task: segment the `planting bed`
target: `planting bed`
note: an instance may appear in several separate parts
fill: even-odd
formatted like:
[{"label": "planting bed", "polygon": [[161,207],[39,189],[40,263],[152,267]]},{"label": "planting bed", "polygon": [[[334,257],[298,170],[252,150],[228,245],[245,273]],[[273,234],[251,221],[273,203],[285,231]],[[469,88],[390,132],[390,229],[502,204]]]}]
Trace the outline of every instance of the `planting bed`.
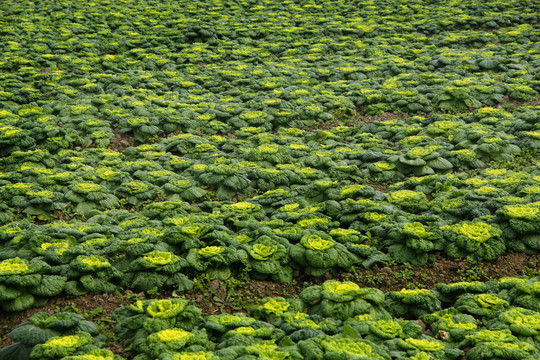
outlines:
[{"label": "planting bed", "polygon": [[315,359],[335,360],[390,359],[540,359],[540,55],[539,4],[534,1],[289,1],[90,1],[21,2],[6,0],[0,6],[0,331],[0,359],[102,360]]}]

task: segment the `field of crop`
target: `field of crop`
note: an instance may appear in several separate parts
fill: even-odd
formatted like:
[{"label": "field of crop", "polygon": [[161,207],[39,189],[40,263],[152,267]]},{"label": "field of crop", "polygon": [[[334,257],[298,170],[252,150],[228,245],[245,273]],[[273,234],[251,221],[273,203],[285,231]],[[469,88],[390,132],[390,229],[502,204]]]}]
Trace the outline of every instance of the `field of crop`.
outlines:
[{"label": "field of crop", "polygon": [[26,1],[4,0],[0,3],[0,360],[427,360],[539,360],[540,348],[540,2],[533,0],[456,1],[402,0],[278,0],[154,0]]}]

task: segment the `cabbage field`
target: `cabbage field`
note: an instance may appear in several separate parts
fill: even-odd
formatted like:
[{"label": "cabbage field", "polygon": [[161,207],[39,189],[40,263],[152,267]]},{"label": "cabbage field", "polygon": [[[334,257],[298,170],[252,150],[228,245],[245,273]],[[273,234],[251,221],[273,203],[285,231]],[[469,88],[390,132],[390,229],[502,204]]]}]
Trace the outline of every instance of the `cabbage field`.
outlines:
[{"label": "cabbage field", "polygon": [[[430,360],[539,360],[540,354],[540,2],[533,0],[357,0],[191,0],[88,0],[25,1],[3,0],[0,4],[0,342],[0,360]],[[406,280],[424,269],[439,273],[431,287]],[[98,302],[81,309],[72,304],[93,297],[115,305],[106,315]],[[378,287],[397,272],[395,289]],[[524,260],[517,271],[505,257]],[[495,277],[482,272],[489,266],[499,269]],[[454,279],[456,264],[469,264]],[[267,290],[249,294],[253,283]]]}]

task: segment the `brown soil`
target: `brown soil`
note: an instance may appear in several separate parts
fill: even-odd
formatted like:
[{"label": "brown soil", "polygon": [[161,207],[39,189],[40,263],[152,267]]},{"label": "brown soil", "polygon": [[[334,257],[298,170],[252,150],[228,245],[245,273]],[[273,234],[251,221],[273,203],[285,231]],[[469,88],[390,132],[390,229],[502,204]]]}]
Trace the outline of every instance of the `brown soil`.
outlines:
[{"label": "brown soil", "polygon": [[[40,312],[46,312],[51,314],[65,311],[79,313],[89,320],[93,321],[100,326],[102,332],[106,334],[112,334],[112,330],[116,322],[111,316],[114,310],[122,306],[133,303],[138,296],[130,290],[127,290],[122,293],[117,295],[107,294],[89,294],[73,298],[61,297],[51,299],[45,307],[41,308],[34,308],[15,313],[0,313],[0,348],[4,347],[14,342],[8,337],[9,332],[16,326],[26,321],[32,316]],[[129,353],[125,351],[123,347],[117,344],[110,343],[107,348],[112,351],[125,357],[129,357]]]},{"label": "brown soil", "polygon": [[114,150],[115,151],[122,152],[129,147],[134,146],[135,142],[135,140],[133,136],[132,135],[124,134],[119,133],[118,129],[116,128],[112,129],[114,133],[114,135],[109,144],[108,149]]},{"label": "brown soil", "polygon": [[525,104],[525,105],[530,106],[536,106],[540,105],[540,95],[539,97],[526,103]]},{"label": "brown soil", "polygon": [[[451,259],[441,256],[432,264],[420,267],[405,265],[390,265],[379,268],[375,266],[371,269],[362,269],[333,275],[329,273],[324,277],[314,278],[296,272],[292,284],[280,284],[270,281],[249,280],[246,276],[242,279],[232,278],[226,281],[197,279],[195,288],[183,294],[177,294],[171,291],[162,292],[153,298],[168,298],[181,296],[191,301],[207,315],[222,313],[246,312],[249,306],[266,297],[281,296],[287,298],[297,297],[301,291],[307,287],[321,283],[329,279],[353,281],[363,287],[375,287],[385,292],[398,291],[403,288],[434,288],[438,282],[448,283],[460,281],[487,281],[509,276],[518,276],[522,275],[535,276],[540,275],[540,254],[532,256],[510,252],[494,261],[474,264],[460,259]],[[70,311],[79,313],[98,324],[106,335],[111,335],[116,321],[110,316],[116,308],[133,303],[139,299],[148,299],[152,297],[147,294],[127,290],[115,295],[107,294],[94,295],[90,294],[73,298],[60,297],[51,299],[45,307],[14,313],[0,313],[0,349],[14,342],[7,335],[14,327],[26,321],[33,315],[39,312],[53,313],[63,311]],[[108,349],[129,359],[133,356],[122,344],[110,342]]]},{"label": "brown soil", "polygon": [[342,274],[341,279],[353,281],[364,287],[375,287],[385,292],[392,291],[398,291],[404,288],[424,288],[431,289],[435,287],[437,283],[449,283],[461,281],[488,281],[510,276],[532,275],[540,275],[540,255],[529,256],[525,254],[510,252],[492,262],[486,262],[474,264],[460,259],[454,259],[438,256],[436,262],[420,267],[415,267],[407,265],[389,266],[364,270],[359,270],[355,272]]},{"label": "brown soil", "polygon": [[280,284],[270,281],[247,280],[246,282],[240,282],[231,285],[229,281],[224,281],[214,280],[207,284],[203,284],[200,288],[196,288],[186,293],[185,297],[190,300],[207,315],[223,313],[247,312],[249,305],[254,304],[256,299],[262,299],[266,297],[275,297],[279,296],[288,298],[297,296],[303,287],[294,284]]},{"label": "brown soil", "polygon": [[379,122],[391,120],[399,120],[403,122],[411,116],[407,113],[403,113],[395,111],[390,112],[385,112],[381,114],[374,115],[368,116],[370,115],[365,115],[361,112],[357,113],[354,117],[349,120],[352,126],[362,127],[363,125],[368,124],[374,122]]},{"label": "brown soil", "polygon": [[[365,115],[362,108],[358,107],[355,114],[343,117],[335,114],[333,120],[321,122],[313,126],[304,128],[307,130],[328,130],[340,125],[360,127],[373,122],[378,122],[392,120],[399,120],[403,122],[411,116],[418,115],[428,117],[436,113],[446,113],[442,111],[435,111],[428,113],[422,113],[414,114],[404,113],[397,111],[386,112],[375,115]],[[536,106],[540,105],[540,96],[533,100],[525,101],[512,100],[508,96],[504,96],[502,102],[494,107],[504,108],[508,111],[512,111],[521,106]],[[463,112],[465,113],[474,111],[474,108],[470,108]]]},{"label": "brown soil", "polygon": [[360,127],[373,122],[378,122],[390,120],[399,120],[403,122],[410,116],[408,113],[402,113],[395,111],[390,112],[386,112],[376,115],[364,115],[361,109],[357,109],[357,112],[351,116],[343,118],[337,115],[334,115],[334,119],[317,123],[317,124],[303,128],[303,130],[329,130],[338,126],[341,125]]},{"label": "brown soil", "polygon": [[367,182],[363,184],[373,187],[375,190],[386,193],[389,187],[392,183],[389,182],[385,183],[378,182],[372,181],[367,181]]},{"label": "brown soil", "polygon": [[505,108],[504,109],[511,112],[513,111],[517,108],[523,106],[536,106],[540,105],[540,96],[535,99],[524,102],[523,101],[515,100],[510,99],[508,96],[503,96],[503,101],[495,107],[501,108]]}]

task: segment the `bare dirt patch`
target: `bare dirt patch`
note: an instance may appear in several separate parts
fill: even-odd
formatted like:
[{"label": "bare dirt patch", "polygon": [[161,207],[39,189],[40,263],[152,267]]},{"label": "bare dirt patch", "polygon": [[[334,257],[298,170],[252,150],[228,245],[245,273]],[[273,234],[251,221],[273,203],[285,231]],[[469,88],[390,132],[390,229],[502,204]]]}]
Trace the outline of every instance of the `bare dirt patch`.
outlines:
[{"label": "bare dirt patch", "polygon": [[[116,320],[110,315],[119,307],[131,304],[140,299],[182,297],[189,300],[203,311],[204,315],[224,313],[246,312],[249,307],[266,297],[276,297],[295,298],[307,287],[320,284],[329,279],[353,281],[363,287],[375,287],[385,292],[398,291],[404,288],[421,288],[432,289],[439,283],[450,283],[460,281],[488,281],[510,276],[540,276],[540,253],[532,256],[521,253],[510,252],[492,262],[474,263],[459,259],[450,259],[438,254],[435,263],[420,267],[405,265],[392,265],[362,269],[335,274],[327,273],[324,277],[314,278],[297,271],[291,284],[280,284],[270,281],[253,280],[243,276],[229,279],[225,281],[197,279],[195,288],[185,293],[177,294],[170,290],[153,295],[126,290],[118,294],[89,294],[73,298],[59,297],[51,299],[45,307],[14,313],[0,313],[0,349],[14,342],[7,336],[11,330],[38,312],[53,313],[63,311],[70,311],[79,313],[98,324],[104,334],[111,336]],[[134,355],[127,350],[124,344],[111,342],[107,348],[117,354],[121,355],[130,360]]]},{"label": "bare dirt patch", "polygon": [[501,278],[525,275],[530,276],[540,276],[540,254],[531,256],[521,253],[510,252],[491,262],[474,263],[461,259],[452,259],[438,255],[436,262],[420,267],[416,267],[408,265],[402,265],[378,267],[341,274],[338,280],[349,280],[365,287],[375,287],[385,292],[392,291],[398,291],[404,288],[422,288],[431,289],[435,287],[437,283],[449,283],[461,281],[489,281]]},{"label": "bare dirt patch", "polygon": [[394,111],[390,112],[385,112],[380,114],[374,115],[365,115],[361,112],[357,113],[357,114],[349,120],[352,126],[362,127],[364,125],[374,122],[379,122],[393,120],[398,120],[403,122],[411,116],[407,113],[403,113]]},{"label": "bare dirt patch", "polygon": [[348,115],[344,115],[334,114],[334,119],[317,123],[317,124],[303,128],[303,130],[329,130],[341,125],[357,127],[361,127],[372,122],[379,122],[391,120],[398,120],[403,122],[412,115],[395,111],[382,113],[375,115],[365,115],[359,108],[354,114]]},{"label": "bare dirt patch", "polygon": [[114,128],[116,129],[112,129],[114,134],[113,138],[112,138],[108,147],[108,149],[114,150],[115,151],[122,152],[129,147],[134,146],[135,144],[135,140],[133,136],[128,134],[123,134],[119,133],[118,129]]},{"label": "bare dirt patch", "polygon": [[[0,348],[7,346],[14,342],[8,336],[10,331],[18,325],[25,322],[32,316],[41,312],[46,312],[51,314],[66,311],[79,313],[89,320],[94,321],[100,328],[103,333],[107,335],[112,334],[112,330],[116,322],[110,315],[118,308],[134,302],[138,295],[129,290],[119,294],[89,294],[72,298],[62,297],[52,298],[45,307],[29,309],[21,312],[13,313],[2,313],[0,316]],[[123,356],[127,354],[122,346],[112,343],[107,347],[112,351]]]},{"label": "bare dirt patch", "polygon": [[499,108],[503,108],[508,111],[512,112],[513,111],[519,107],[524,106],[536,106],[540,105],[540,96],[535,99],[527,101],[522,101],[510,99],[506,94],[503,98],[501,103],[495,106],[495,107]]}]

